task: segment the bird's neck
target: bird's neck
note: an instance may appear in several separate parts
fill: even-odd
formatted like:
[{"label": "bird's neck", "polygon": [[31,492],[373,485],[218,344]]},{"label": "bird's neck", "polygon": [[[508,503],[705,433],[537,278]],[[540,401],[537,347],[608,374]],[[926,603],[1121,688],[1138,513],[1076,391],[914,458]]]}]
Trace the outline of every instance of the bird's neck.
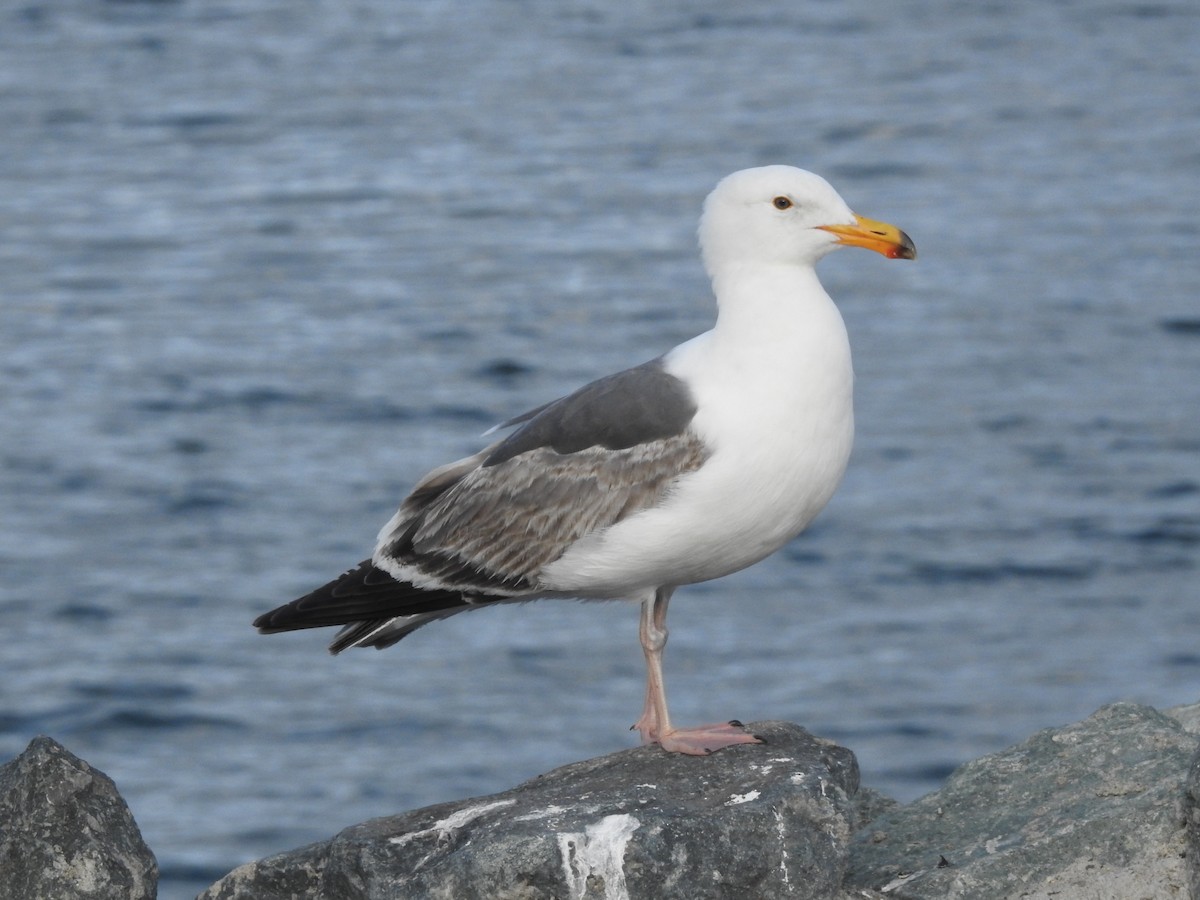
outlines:
[{"label": "bird's neck", "polygon": [[845,331],[840,315],[811,267],[758,265],[751,267],[730,267],[713,274],[713,287],[719,302],[718,317],[712,333],[713,348],[718,351],[770,355],[773,348],[789,355],[831,340],[836,344],[845,341]]}]

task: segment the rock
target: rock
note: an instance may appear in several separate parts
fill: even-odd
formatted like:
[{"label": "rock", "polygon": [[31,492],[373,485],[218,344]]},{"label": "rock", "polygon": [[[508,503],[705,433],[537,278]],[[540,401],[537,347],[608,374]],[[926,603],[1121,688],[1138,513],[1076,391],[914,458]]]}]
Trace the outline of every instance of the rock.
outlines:
[{"label": "rock", "polygon": [[703,759],[665,755],[655,748],[632,750],[562,768],[502,794],[433,807],[348,828],[333,839],[241,867],[202,894],[200,900],[257,900],[451,898],[455,900],[606,900],[740,897],[755,900],[796,897],[824,900],[968,898],[972,900],[1200,900],[1200,705],[1173,708],[1165,714],[1135,704],[1113,704],[1080,723],[1038,733],[1020,745],[965,765],[940,790],[903,807],[859,785],[853,754],[783,722],[755,725],[768,745],[733,747]]},{"label": "rock", "polygon": [[321,883],[330,841],[314,844],[243,865],[235,869],[200,895],[196,900],[294,900],[332,896],[321,893]]},{"label": "rock", "polygon": [[852,753],[787,723],[758,723],[751,728],[766,739],[766,745],[739,745],[702,758],[665,754],[657,746],[634,749],[560,768],[503,793],[423,809],[354,826],[325,842],[242,866],[201,894],[200,900],[258,900],[443,898],[447,900],[589,900],[743,898],[808,898],[818,900],[840,897],[848,842],[854,825],[851,799],[858,787],[858,767]]},{"label": "rock", "polygon": [[111,779],[79,759],[48,737],[36,737],[19,757],[0,767],[0,900],[153,900],[156,896],[157,860],[143,841],[137,825]]},{"label": "rock", "polygon": [[1190,733],[1200,735],[1200,703],[1173,707],[1163,710],[1165,714],[1175,719]]},{"label": "rock", "polygon": [[1189,883],[1191,900],[1200,900],[1200,845],[1200,751],[1194,756],[1190,765],[1185,783],[1183,803],[1184,821],[1187,836],[1188,856],[1191,861]]},{"label": "rock", "polygon": [[[1200,796],[1200,772],[1194,763],[1198,739],[1175,719],[1147,707],[1124,703],[1105,707],[1081,723],[1040,732],[1019,745],[962,766],[941,789],[906,806],[886,811],[854,837],[847,885],[881,890],[889,897],[988,900],[1004,898],[1052,898],[1056,900],[1158,900],[1188,897],[1189,863],[1200,849],[1195,797]],[[1190,769],[1192,798],[1185,813],[1184,784]],[[1185,814],[1193,824],[1191,851],[1184,826]]]}]

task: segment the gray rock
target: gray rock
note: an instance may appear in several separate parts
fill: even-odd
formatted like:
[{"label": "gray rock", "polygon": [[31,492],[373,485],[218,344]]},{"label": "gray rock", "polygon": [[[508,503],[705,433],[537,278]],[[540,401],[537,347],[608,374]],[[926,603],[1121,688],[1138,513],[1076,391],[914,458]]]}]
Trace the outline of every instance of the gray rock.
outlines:
[{"label": "gray rock", "polygon": [[0,900],[152,900],[156,897],[157,865],[130,812],[110,778],[79,759],[48,737],[36,737],[19,757],[0,767]]},{"label": "gray rock", "polygon": [[295,900],[310,898],[325,898],[334,896],[322,892],[321,883],[331,840],[268,857],[236,868],[200,895],[196,900]]},{"label": "gray rock", "polygon": [[[1189,768],[1184,790],[1184,807],[1185,825],[1187,834],[1190,884],[1190,900],[1200,900],[1200,752],[1198,752]],[[1200,735],[1200,703],[1168,708],[1164,712],[1181,723],[1188,732]]]},{"label": "gray rock", "polygon": [[1188,857],[1191,862],[1189,876],[1190,900],[1200,900],[1200,751],[1191,762],[1185,783],[1183,800],[1185,827],[1187,835]]},{"label": "gray rock", "polygon": [[243,866],[201,895],[201,900],[260,900],[441,898],[515,900],[611,900],[615,898],[803,897],[824,900],[968,898],[979,900],[1148,900],[1200,898],[1200,735],[1200,705],[1158,711],[1133,704],[1115,704],[1074,725],[1042,732],[1013,748],[965,765],[938,791],[904,807],[857,785],[857,768],[851,753],[781,722],[753,726],[770,744],[731,748],[704,759],[670,756],[647,747],[565,767],[503,794],[434,807],[356,826],[325,842]]},{"label": "gray rock", "polygon": [[1190,733],[1200,735],[1200,703],[1173,707],[1163,710],[1165,714],[1175,719]]},{"label": "gray rock", "polygon": [[201,894],[201,900],[258,900],[443,898],[447,900],[574,900],[748,898],[808,898],[822,900],[840,897],[848,841],[854,825],[851,799],[858,787],[858,768],[852,753],[787,723],[758,723],[751,727],[767,744],[734,746],[704,758],[669,755],[654,747],[633,749],[560,768],[504,793],[378,819],[346,829],[330,841],[242,866]]},{"label": "gray rock", "polygon": [[[1191,767],[1194,788],[1200,796],[1200,774],[1193,765],[1198,739],[1176,720],[1147,707],[1123,703],[1105,707],[1081,723],[1038,733],[1020,745],[970,763],[957,770],[942,789],[911,804],[884,812],[854,837],[847,885],[881,890],[889,897],[988,900],[1003,898],[1052,898],[1056,900],[1159,900],[1186,897],[1189,883],[1187,834],[1185,830],[1184,783]],[[1193,829],[1192,855],[1200,844]]]}]

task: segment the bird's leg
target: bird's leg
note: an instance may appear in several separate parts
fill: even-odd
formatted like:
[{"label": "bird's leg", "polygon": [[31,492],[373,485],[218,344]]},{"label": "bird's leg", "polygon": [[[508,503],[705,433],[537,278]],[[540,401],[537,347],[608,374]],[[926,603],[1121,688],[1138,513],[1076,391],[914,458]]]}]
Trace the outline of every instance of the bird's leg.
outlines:
[{"label": "bird's leg", "polygon": [[689,729],[675,729],[670,722],[662,671],[662,654],[667,642],[668,634],[665,618],[673,588],[659,588],[653,597],[647,597],[642,603],[639,634],[646,661],[647,675],[645,703],[642,715],[633,727],[640,732],[643,743],[658,743],[667,751],[695,755],[705,755],[726,746],[745,743],[761,743],[760,739],[749,733],[737,722],[716,723]]},{"label": "bird's leg", "polygon": [[670,589],[659,589],[654,596],[642,600],[639,635],[645,658],[647,670],[645,702],[642,715],[633,727],[640,732],[643,744],[657,742],[661,730],[670,730],[669,714],[667,708],[662,670],[662,653],[667,642],[668,634],[665,623],[666,612],[671,594]]}]

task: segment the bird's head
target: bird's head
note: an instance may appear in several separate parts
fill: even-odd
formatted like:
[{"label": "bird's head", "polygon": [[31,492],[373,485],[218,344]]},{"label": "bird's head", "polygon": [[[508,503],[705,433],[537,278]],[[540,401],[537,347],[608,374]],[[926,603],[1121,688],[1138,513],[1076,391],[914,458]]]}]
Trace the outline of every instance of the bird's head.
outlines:
[{"label": "bird's head", "polygon": [[737,171],[721,181],[706,200],[699,228],[700,243],[706,267],[711,276],[730,265],[778,264],[811,265],[838,246],[861,246],[891,258],[914,259],[917,253],[911,239],[896,227],[855,215],[835,190],[821,176],[790,166],[774,165]]}]

